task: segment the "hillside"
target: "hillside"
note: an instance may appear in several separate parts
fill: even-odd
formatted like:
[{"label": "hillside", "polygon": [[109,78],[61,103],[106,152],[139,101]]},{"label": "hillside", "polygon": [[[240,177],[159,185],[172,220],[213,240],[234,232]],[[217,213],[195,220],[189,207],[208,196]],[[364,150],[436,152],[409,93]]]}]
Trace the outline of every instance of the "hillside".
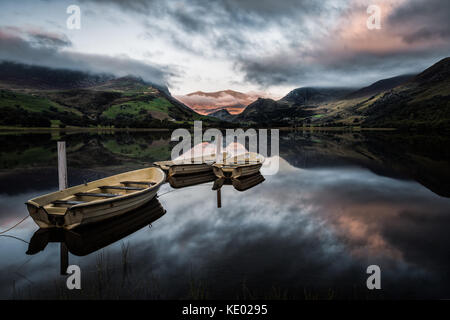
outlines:
[{"label": "hillside", "polygon": [[450,128],[450,58],[445,58],[413,78],[408,82],[400,86],[386,92],[367,107],[362,113],[365,118],[363,124],[369,126],[378,126],[404,128],[411,127],[417,127]]},{"label": "hillside", "polygon": [[274,124],[296,118],[297,117],[303,117],[309,114],[308,111],[303,110],[297,107],[292,107],[288,102],[282,101],[277,101],[270,99],[259,98],[259,99],[252,103],[253,104],[248,105],[246,109],[235,117],[234,121],[239,122],[249,122],[269,124]]},{"label": "hillside", "polygon": [[219,119],[223,121],[231,122],[234,120],[235,116],[231,115],[228,111],[227,109],[222,109],[215,111],[208,114],[210,116]]},{"label": "hillside", "polygon": [[0,112],[3,116],[0,120],[0,125],[15,125],[30,126],[29,118],[40,119],[41,126],[48,126],[49,122],[58,125],[86,126],[91,125],[113,125],[119,127],[138,127],[159,126],[163,125],[162,121],[189,121],[204,118],[171,96],[167,88],[148,83],[141,79],[131,76],[118,78],[108,75],[93,75],[76,71],[66,70],[61,70],[10,63],[0,63]]},{"label": "hillside", "polygon": [[285,101],[290,103],[294,106],[316,106],[328,102],[337,100],[354,91],[356,89],[350,88],[324,88],[302,87],[293,90],[280,100]]},{"label": "hillside", "polygon": [[445,58],[417,75],[403,75],[378,81],[366,87],[356,90],[349,88],[314,88],[308,87],[295,89],[278,101],[267,99],[259,99],[250,105],[240,114],[236,116],[235,121],[252,122],[263,124],[268,123],[281,125],[345,126],[384,127],[404,129],[409,128],[450,128],[450,58]]},{"label": "hillside", "polygon": [[368,86],[355,91],[345,96],[345,99],[351,99],[372,96],[388,90],[392,89],[409,81],[414,78],[414,75],[403,75],[380,80]]}]

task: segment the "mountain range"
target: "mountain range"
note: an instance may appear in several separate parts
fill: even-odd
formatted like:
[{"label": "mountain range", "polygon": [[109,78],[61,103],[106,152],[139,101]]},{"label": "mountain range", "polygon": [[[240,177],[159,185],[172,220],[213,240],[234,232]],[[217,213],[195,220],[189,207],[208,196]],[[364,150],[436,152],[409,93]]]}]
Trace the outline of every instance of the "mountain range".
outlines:
[{"label": "mountain range", "polygon": [[450,58],[445,58],[417,75],[402,75],[378,81],[366,87],[358,89],[352,88],[322,88],[304,87],[293,90],[280,100],[265,99],[261,98],[247,106],[243,112],[232,117],[230,121],[242,123],[253,123],[267,125],[279,125],[300,126],[304,125],[327,126],[354,126],[400,128],[450,128]]},{"label": "mountain range", "polygon": [[5,62],[1,62],[0,67],[0,125],[15,126],[40,126],[47,127],[51,125],[67,126],[112,125],[119,127],[160,127],[172,122],[190,121],[205,118],[200,115],[173,97],[167,87],[146,82],[140,78],[132,76],[116,77],[109,75],[95,75],[78,71],[56,69]]},{"label": "mountain range", "polygon": [[380,80],[364,88],[321,87],[304,87],[295,89],[279,100],[259,97],[230,90],[211,92],[198,91],[184,96],[173,97],[167,87],[147,82],[140,78],[132,76],[118,77],[106,74],[93,74],[77,71],[56,69],[5,62],[0,63],[0,125],[7,126],[41,127],[58,126],[95,126],[100,125],[122,127],[170,127],[197,120],[230,122],[241,125],[276,126],[353,126],[399,128],[450,128],[450,58],[445,58],[417,75],[408,74]]}]

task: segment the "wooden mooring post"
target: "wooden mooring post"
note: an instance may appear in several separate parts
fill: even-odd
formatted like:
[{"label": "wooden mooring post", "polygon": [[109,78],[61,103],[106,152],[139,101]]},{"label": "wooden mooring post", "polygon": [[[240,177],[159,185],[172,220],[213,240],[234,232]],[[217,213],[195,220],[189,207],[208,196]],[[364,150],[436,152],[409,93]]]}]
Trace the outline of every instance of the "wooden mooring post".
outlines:
[{"label": "wooden mooring post", "polygon": [[221,188],[217,189],[217,207],[220,208],[221,208]]},{"label": "wooden mooring post", "polygon": [[[67,189],[68,185],[67,170],[66,145],[65,141],[58,141],[57,144],[58,164],[58,168],[59,190]],[[60,275],[67,275],[67,270],[69,263],[68,250],[66,245],[63,241],[60,244]]]},{"label": "wooden mooring post", "polygon": [[222,138],[222,134],[215,138],[217,138],[216,145],[216,162],[219,163],[222,161],[222,143],[223,145]]}]

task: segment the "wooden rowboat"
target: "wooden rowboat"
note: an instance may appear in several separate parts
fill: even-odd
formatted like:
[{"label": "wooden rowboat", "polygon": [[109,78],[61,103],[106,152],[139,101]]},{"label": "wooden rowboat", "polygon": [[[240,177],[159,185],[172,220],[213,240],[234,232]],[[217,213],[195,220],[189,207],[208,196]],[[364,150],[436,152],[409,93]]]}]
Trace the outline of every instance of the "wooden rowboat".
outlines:
[{"label": "wooden rowboat", "polygon": [[[177,175],[190,175],[202,173],[207,172],[212,172],[212,166],[216,159],[215,153],[207,155],[196,157],[181,159],[154,162],[154,165],[165,171],[169,177]],[[226,159],[226,153],[224,152],[221,158]]]},{"label": "wooden rowboat", "polygon": [[211,164],[204,162],[197,163],[188,161],[160,161],[153,163],[157,166],[166,172],[168,176],[193,174],[205,172],[212,171]]},{"label": "wooden rowboat", "polygon": [[224,159],[226,160],[222,163],[215,163],[212,165],[214,174],[219,178],[235,178],[247,176],[252,175],[258,173],[264,161],[264,157],[256,153],[251,153],[251,152]]},{"label": "wooden rowboat", "polygon": [[52,228],[40,229],[35,232],[30,241],[28,249],[26,253],[32,255],[44,250],[48,243],[64,243],[70,253],[79,256],[84,256],[92,253],[120,240],[129,235],[152,223],[164,215],[166,211],[162,206],[158,199],[154,198],[153,200],[135,210],[108,220],[100,224],[92,224],[76,228],[72,230],[68,230],[60,228]]},{"label": "wooden rowboat", "polygon": [[198,173],[199,174],[183,175],[168,176],[168,181],[171,187],[174,188],[182,188],[196,185],[214,181],[216,177],[212,171],[211,169],[210,171]]},{"label": "wooden rowboat", "polygon": [[39,227],[43,228],[58,227],[62,227],[66,229],[71,229],[78,226],[105,220],[122,214],[128,212],[141,206],[148,202],[155,197],[158,190],[165,180],[165,174],[160,168],[146,168],[120,174],[69,188],[32,199],[26,202],[29,213]]}]

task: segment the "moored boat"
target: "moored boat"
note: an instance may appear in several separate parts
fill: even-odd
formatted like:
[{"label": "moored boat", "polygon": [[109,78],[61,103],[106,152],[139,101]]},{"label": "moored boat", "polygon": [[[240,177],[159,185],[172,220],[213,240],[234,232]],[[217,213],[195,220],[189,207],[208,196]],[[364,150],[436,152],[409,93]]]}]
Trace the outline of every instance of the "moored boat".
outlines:
[{"label": "moored boat", "polygon": [[247,176],[252,175],[258,173],[264,161],[264,157],[256,153],[249,152],[243,154],[228,158],[227,158],[221,163],[215,163],[212,165],[214,174],[219,178],[235,178]]},{"label": "moored boat", "polygon": [[210,171],[187,175],[180,175],[170,176],[168,177],[168,181],[171,187],[174,188],[182,188],[196,185],[214,181],[216,178],[211,169]]},{"label": "moored boat", "polygon": [[166,211],[162,206],[158,199],[154,198],[153,200],[135,210],[126,213],[115,218],[109,219],[100,224],[92,224],[76,228],[72,230],[66,230],[62,228],[52,228],[40,229],[35,232],[31,239],[26,253],[32,255],[44,250],[48,243],[64,243],[70,253],[79,256],[84,256],[92,253],[120,240],[129,235],[152,223],[164,215]]},{"label": "moored boat", "polygon": [[158,167],[166,172],[168,176],[182,175],[186,175],[212,171],[212,162],[206,162],[184,161],[172,161],[164,161],[154,162],[154,165],[158,166]]},{"label": "moored boat", "polygon": [[[187,158],[182,158],[173,160],[163,161],[154,162],[154,165],[165,171],[169,177],[177,175],[190,175],[208,172],[212,172],[212,166],[216,159],[215,154],[205,154],[207,155],[197,157]],[[226,158],[226,153],[224,153],[222,158]]]},{"label": "moored boat", "polygon": [[146,168],[120,174],[62,190],[38,197],[37,197],[26,202],[27,207],[30,215],[40,228],[61,227],[67,229],[71,229],[78,226],[101,221],[123,214],[144,205],[155,197],[159,188],[165,181],[165,174],[160,168]]}]

